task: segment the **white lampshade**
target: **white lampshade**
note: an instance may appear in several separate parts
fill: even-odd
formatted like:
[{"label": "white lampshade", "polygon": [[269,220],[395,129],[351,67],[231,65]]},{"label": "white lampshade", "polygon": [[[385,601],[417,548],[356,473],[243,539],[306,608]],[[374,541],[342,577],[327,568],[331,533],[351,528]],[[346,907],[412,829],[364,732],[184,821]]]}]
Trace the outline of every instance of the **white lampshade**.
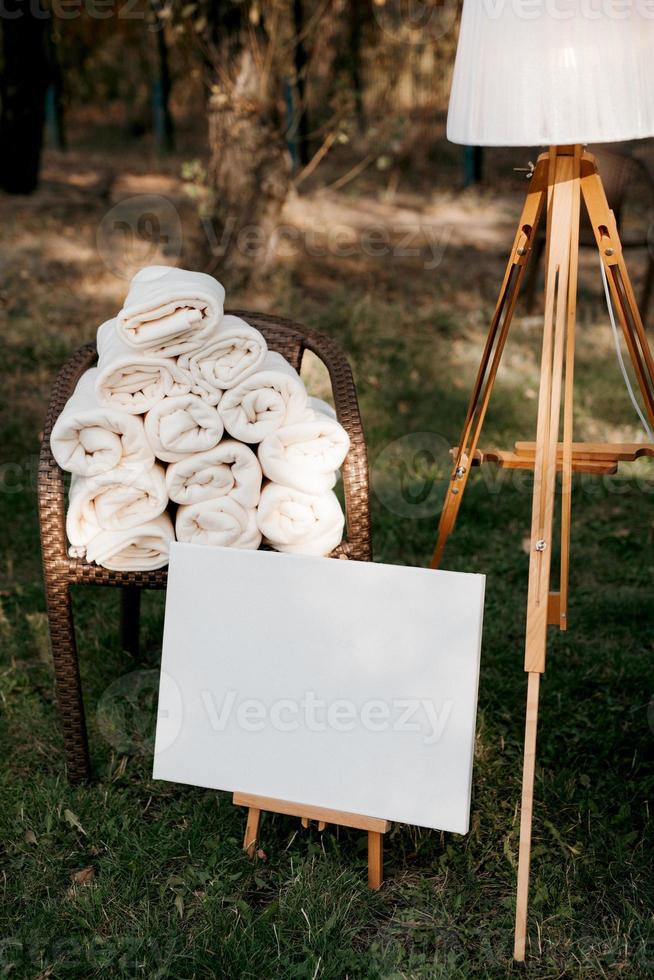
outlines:
[{"label": "white lampshade", "polygon": [[654,0],[464,0],[464,4],[449,107],[447,134],[451,142],[483,146],[546,145],[607,142],[647,137],[654,134]]}]

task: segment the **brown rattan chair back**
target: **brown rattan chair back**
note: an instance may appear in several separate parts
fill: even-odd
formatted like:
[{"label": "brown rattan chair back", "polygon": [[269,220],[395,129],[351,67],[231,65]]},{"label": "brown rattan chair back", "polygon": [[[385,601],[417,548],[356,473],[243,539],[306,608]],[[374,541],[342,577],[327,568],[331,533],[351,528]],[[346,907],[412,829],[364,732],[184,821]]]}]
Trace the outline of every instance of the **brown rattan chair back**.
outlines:
[{"label": "brown rattan chair back", "polygon": [[[135,649],[138,645],[138,613],[140,589],[165,589],[168,569],[145,572],[116,572],[88,563],[83,559],[69,557],[65,529],[65,476],[53,458],[50,447],[50,435],[54,424],[80,377],[96,360],[95,344],[89,344],[79,349],[63,366],[54,383],[43,434],[39,464],[38,497],[42,552],[50,635],[55,672],[57,696],[62,722],[69,779],[74,782],[90,778],[90,766],[70,592],[71,586],[80,583],[123,587],[122,639],[126,648]],[[262,331],[270,349],[280,352],[299,372],[305,350],[311,351],[323,362],[329,373],[337,417],[350,436],[351,447],[342,469],[346,519],[346,540],[332,553],[332,557],[366,561],[372,560],[367,453],[355,386],[347,359],[332,338],[305,330],[301,325],[283,318],[245,311],[232,311]]]}]

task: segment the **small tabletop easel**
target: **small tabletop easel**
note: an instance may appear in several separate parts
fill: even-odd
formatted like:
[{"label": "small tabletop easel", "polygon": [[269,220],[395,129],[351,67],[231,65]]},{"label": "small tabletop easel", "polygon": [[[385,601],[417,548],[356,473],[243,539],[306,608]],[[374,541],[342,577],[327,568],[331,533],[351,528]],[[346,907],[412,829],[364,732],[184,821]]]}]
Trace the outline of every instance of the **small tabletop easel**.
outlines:
[{"label": "small tabletop easel", "polygon": [[248,814],[244,842],[244,849],[251,858],[255,856],[259,833],[260,819],[263,811],[279,813],[300,818],[304,828],[308,828],[311,821],[316,823],[321,833],[329,823],[368,831],[368,887],[373,890],[379,889],[383,882],[383,835],[389,830],[390,822],[382,819],[352,814],[342,811],[279,800],[247,793],[233,793],[233,805],[248,807]]},{"label": "small tabletop easel", "polygon": [[[573,472],[614,473],[620,461],[654,455],[654,444],[586,444],[573,442],[573,383],[580,207],[583,198],[651,428],[654,429],[654,363],[624,261],[615,218],[608,204],[595,159],[578,145],[552,148],[540,156],[533,174],[466,416],[442,512],[432,567],[438,567],[449,534],[454,527],[471,467],[487,462],[534,471],[534,477],[525,657],[528,678],[514,956],[520,962],[525,956],[534,776],[540,676],[545,669],[548,624],[567,629],[572,479]],[[545,308],[536,443],[516,443],[514,451],[482,451],[477,447],[525,270],[533,247],[543,210],[547,211]],[[557,472],[562,474],[560,590],[550,591],[553,521]],[[564,401],[562,442],[559,437],[562,396]]]}]

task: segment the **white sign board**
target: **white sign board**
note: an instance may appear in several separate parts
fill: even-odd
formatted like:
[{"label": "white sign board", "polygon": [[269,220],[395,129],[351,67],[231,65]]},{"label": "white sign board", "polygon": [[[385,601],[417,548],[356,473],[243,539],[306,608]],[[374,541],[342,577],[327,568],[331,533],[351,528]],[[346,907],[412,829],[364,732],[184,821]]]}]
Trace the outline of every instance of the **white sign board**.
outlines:
[{"label": "white sign board", "polygon": [[237,791],[461,833],[468,830],[484,589],[484,576],[367,563],[173,543],[170,558],[154,768],[155,778],[230,791]]}]

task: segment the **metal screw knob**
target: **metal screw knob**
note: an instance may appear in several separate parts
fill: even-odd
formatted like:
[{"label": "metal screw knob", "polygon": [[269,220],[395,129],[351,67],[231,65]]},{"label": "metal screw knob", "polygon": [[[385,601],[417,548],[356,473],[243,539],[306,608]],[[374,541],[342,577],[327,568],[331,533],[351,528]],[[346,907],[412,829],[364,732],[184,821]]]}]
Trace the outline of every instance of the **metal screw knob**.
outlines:
[{"label": "metal screw knob", "polygon": [[605,250],[605,254],[608,256],[611,256],[615,254],[615,249],[611,247],[610,247]]},{"label": "metal screw knob", "polygon": [[459,479],[460,478],[464,476],[466,472],[466,468],[463,466],[459,466],[456,470],[456,475]]},{"label": "metal screw knob", "polygon": [[539,539],[536,543],[535,548],[536,551],[541,552],[545,551],[547,546],[547,542],[543,539]]}]

